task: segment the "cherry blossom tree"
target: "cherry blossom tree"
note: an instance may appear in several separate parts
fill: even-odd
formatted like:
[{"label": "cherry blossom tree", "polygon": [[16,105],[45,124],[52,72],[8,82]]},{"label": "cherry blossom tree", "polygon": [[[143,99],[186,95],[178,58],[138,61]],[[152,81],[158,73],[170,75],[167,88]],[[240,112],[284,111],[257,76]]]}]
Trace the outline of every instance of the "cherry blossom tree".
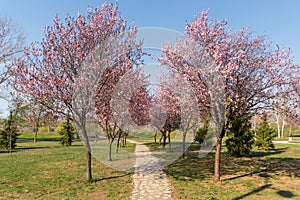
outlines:
[{"label": "cherry blossom tree", "polygon": [[179,74],[170,71],[167,76],[162,76],[160,81],[156,90],[155,103],[159,105],[165,112],[166,117],[165,121],[164,126],[158,128],[162,134],[163,142],[164,147],[166,143],[166,137],[170,145],[170,135],[172,131],[177,130],[182,133],[182,155],[184,158],[184,153],[186,149],[186,138],[187,134],[192,128],[196,127],[200,119],[198,110],[199,108],[196,96],[193,90],[193,86]]},{"label": "cherry blossom tree", "polygon": [[[119,68],[121,72],[123,68],[129,67],[141,56],[140,44],[136,44],[134,37],[136,33],[136,27],[128,27],[118,10],[118,4],[114,5],[106,2],[101,6],[94,9],[89,8],[86,16],[80,13],[76,17],[68,16],[62,24],[58,16],[55,17],[53,26],[46,27],[44,37],[41,43],[32,43],[30,47],[24,51],[26,58],[20,58],[15,61],[15,66],[10,68],[10,73],[13,77],[10,82],[15,91],[14,95],[18,96],[24,99],[35,99],[35,100],[54,112],[63,115],[69,114],[83,136],[86,150],[87,181],[92,179],[91,162],[91,149],[89,143],[86,127],[86,121],[89,116],[94,116],[95,95],[98,89],[106,85],[105,76],[101,76],[106,70],[117,71],[113,68]],[[116,78],[111,75],[110,79]]]},{"label": "cherry blossom tree", "polygon": [[143,84],[134,91],[132,96],[129,102],[129,112],[133,121],[139,126],[144,126],[149,124],[151,120],[149,114],[150,106],[152,98],[150,94],[149,93],[148,85],[146,80]]},{"label": "cherry blossom tree", "polygon": [[[246,27],[237,32],[232,32],[226,28],[226,20],[220,21],[208,21],[208,11],[203,11],[201,17],[195,17],[193,22],[187,23],[186,28],[185,36],[174,46],[167,44],[163,47],[163,56],[159,59],[162,64],[166,65],[184,75],[189,75],[193,81],[194,78],[200,89],[203,86],[209,87],[205,82],[209,77],[205,74],[208,68],[205,68],[208,60],[212,61],[215,70],[222,79],[225,86],[223,91],[226,95],[226,113],[234,113],[230,116],[226,115],[222,130],[217,136],[218,137],[216,147],[214,173],[214,182],[220,181],[220,156],[222,140],[233,118],[241,116],[248,112],[254,113],[268,105],[271,99],[275,98],[279,93],[283,91],[285,84],[288,83],[288,75],[293,73],[295,66],[292,65],[291,52],[278,46],[274,48],[271,42],[267,41],[266,36],[256,36],[249,32]],[[214,105],[209,105],[213,109]]]},{"label": "cherry blossom tree", "polygon": [[295,68],[299,70],[296,73],[290,74],[291,78],[289,86],[289,91],[288,89],[285,96],[288,97],[286,101],[286,102],[288,105],[288,111],[289,111],[287,115],[289,119],[299,126],[300,123],[300,64]]},{"label": "cherry blossom tree", "polygon": [[115,139],[120,136],[124,133],[122,129],[118,125],[115,119],[114,120],[112,107],[113,93],[116,86],[122,76],[131,69],[131,65],[122,70],[118,70],[120,69],[109,67],[103,74],[103,78],[102,78],[96,93],[95,99],[96,114],[99,121],[100,126],[105,133],[107,137],[108,141],[108,161],[112,161],[112,145]]},{"label": "cherry blossom tree", "polygon": [[163,143],[163,147],[167,146],[166,145],[166,141],[168,138],[168,142],[170,146],[171,140],[170,135],[173,130],[179,129],[181,118],[180,107],[180,103],[178,98],[174,93],[170,87],[169,88],[165,81],[166,80],[162,80],[161,84],[160,82],[157,89],[156,88],[155,104],[157,104],[164,110],[166,118],[163,126],[159,128],[158,126],[158,128],[160,132],[162,135]]},{"label": "cherry blossom tree", "polygon": [[45,120],[49,120],[53,119],[54,116],[53,116],[51,111],[46,109],[47,108],[38,102],[30,101],[30,102],[25,111],[20,114],[24,117],[24,118],[28,124],[28,125],[32,127],[34,131],[34,143],[36,143],[39,129],[45,121]]},{"label": "cherry blossom tree", "polygon": [[[139,68],[133,68],[133,65],[126,65],[123,69],[117,68],[112,69],[108,68],[104,75],[107,79],[104,78],[100,80],[107,82],[98,88],[96,98],[96,113],[100,124],[108,139],[108,160],[112,161],[112,145],[115,139],[118,138],[118,143],[120,138],[127,135],[129,131],[139,126],[147,123],[147,102],[149,98],[146,91],[147,83],[146,77],[142,73]],[[118,144],[117,145],[117,152],[118,150]]]}]

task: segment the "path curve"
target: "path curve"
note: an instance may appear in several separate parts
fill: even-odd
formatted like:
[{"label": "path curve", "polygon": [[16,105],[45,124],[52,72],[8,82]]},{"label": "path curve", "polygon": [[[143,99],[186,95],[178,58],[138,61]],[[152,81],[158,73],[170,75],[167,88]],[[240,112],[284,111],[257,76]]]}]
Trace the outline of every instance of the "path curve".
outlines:
[{"label": "path curve", "polygon": [[136,144],[135,154],[136,156],[135,169],[133,177],[133,181],[134,187],[131,198],[133,200],[140,200],[138,199],[147,200],[152,200],[150,199],[156,200],[160,199],[161,200],[169,200],[173,199],[172,196],[172,186],[167,176],[163,171],[159,161],[156,157],[152,155],[148,147],[142,143],[137,142],[133,141],[128,141]]}]

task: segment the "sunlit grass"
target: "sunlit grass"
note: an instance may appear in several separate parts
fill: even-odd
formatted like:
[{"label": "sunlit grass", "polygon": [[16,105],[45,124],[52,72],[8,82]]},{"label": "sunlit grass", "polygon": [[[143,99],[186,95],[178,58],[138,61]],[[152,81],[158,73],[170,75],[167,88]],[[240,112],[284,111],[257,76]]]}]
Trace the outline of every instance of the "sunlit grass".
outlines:
[{"label": "sunlit grass", "polygon": [[110,168],[95,159],[92,160],[94,181],[90,183],[86,181],[85,176],[86,169],[85,162],[85,149],[81,142],[75,142],[73,146],[67,147],[62,146],[56,141],[48,141],[35,143],[31,142],[25,142],[19,143],[15,152],[10,156],[6,153],[0,153],[0,199],[129,199],[132,188],[132,179],[131,174],[117,171]]},{"label": "sunlit grass", "polygon": [[213,184],[213,174],[214,154],[211,153],[203,159],[198,158],[197,145],[193,144],[187,153],[187,157],[179,159],[171,165],[165,168],[165,172],[168,174],[175,189],[177,197],[180,199],[264,199],[281,199],[289,197],[300,198],[300,145],[296,144],[283,145],[281,144],[276,145],[276,150],[268,152],[255,150],[251,157],[247,158],[236,158],[229,156],[226,152],[226,148],[223,148],[221,166],[222,182],[217,184]]},{"label": "sunlit grass", "polygon": [[[53,135],[45,141],[41,140],[37,143],[32,143],[32,136],[24,134],[23,140],[17,143],[17,147],[11,156],[1,150],[0,157],[0,199],[129,199],[132,191],[132,174],[114,170],[93,158],[93,182],[86,182],[85,177],[85,149],[80,141],[75,141],[73,146],[67,147],[59,145],[59,141],[53,140],[58,135]],[[180,158],[164,169],[173,184],[175,195],[179,199],[280,199],[292,197],[292,199],[300,198],[300,144],[276,144],[276,150],[266,152],[255,149],[250,158],[234,158],[228,155],[225,148],[223,148],[221,165],[222,181],[218,184],[214,184],[212,178],[213,174],[214,152],[209,153],[205,158],[198,158],[199,144],[192,144],[189,149],[185,158]],[[142,138],[136,137],[130,139],[146,143],[153,150],[163,148],[154,143],[154,138]],[[134,153],[135,145],[128,142],[126,147],[120,150]],[[104,139],[102,147],[108,150]],[[44,137],[49,136],[44,133]],[[113,148],[115,152],[115,143]],[[112,158],[116,160],[117,156]]]}]

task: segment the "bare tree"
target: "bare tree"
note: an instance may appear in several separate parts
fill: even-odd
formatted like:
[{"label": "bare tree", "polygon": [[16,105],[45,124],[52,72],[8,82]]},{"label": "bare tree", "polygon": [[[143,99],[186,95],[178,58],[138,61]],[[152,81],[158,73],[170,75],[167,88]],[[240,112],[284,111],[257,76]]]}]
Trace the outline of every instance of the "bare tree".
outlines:
[{"label": "bare tree", "polygon": [[25,39],[25,35],[24,34],[20,29],[10,18],[3,16],[0,15],[0,85],[6,81],[8,77],[7,65],[20,53],[24,50]]}]

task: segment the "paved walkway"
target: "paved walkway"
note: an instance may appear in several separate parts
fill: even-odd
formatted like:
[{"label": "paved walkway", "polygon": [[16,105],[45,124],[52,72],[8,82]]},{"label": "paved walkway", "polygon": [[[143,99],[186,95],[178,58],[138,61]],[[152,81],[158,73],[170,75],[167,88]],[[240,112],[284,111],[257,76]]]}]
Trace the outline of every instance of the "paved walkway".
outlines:
[{"label": "paved walkway", "polygon": [[298,141],[298,143],[296,142],[286,140],[280,141],[276,140],[278,141],[274,141],[273,139],[273,143],[276,144],[300,144]]},{"label": "paved walkway", "polygon": [[142,143],[138,143],[133,141],[129,141],[136,143],[136,147],[135,152],[136,156],[135,171],[133,177],[133,181],[134,187],[131,199],[136,200],[142,199],[143,200],[168,200],[173,199],[171,195],[172,191],[172,187],[169,180],[167,176],[163,171],[157,158],[153,156],[149,150],[149,148]]}]

